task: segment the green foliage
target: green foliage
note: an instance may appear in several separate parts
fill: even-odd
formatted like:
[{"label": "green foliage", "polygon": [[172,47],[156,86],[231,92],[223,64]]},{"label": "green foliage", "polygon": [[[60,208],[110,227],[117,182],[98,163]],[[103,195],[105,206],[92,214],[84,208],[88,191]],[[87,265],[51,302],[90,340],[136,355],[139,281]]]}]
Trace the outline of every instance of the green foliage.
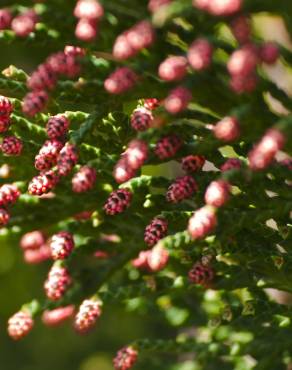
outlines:
[{"label": "green foliage", "polygon": [[[275,161],[263,171],[255,172],[248,167],[248,153],[270,127],[280,130],[286,138],[285,154],[292,155],[292,132],[291,97],[288,90],[272,79],[268,68],[259,67],[257,88],[253,93],[237,95],[229,87],[226,61],[238,45],[225,29],[230,19],[213,17],[194,8],[189,0],[175,0],[165,13],[154,14],[151,20],[158,32],[155,45],[126,62],[119,63],[111,55],[113,42],[120,33],[146,17],[147,0],[104,0],[105,16],[100,23],[100,35],[97,41],[87,44],[75,40],[73,9],[76,1],[48,0],[34,5],[41,20],[33,33],[23,40],[9,30],[0,31],[0,44],[3,49],[2,73],[0,77],[0,94],[10,98],[14,105],[9,133],[22,139],[24,147],[21,157],[8,157],[1,154],[1,163],[10,165],[9,178],[1,178],[1,183],[16,183],[22,194],[13,208],[9,225],[1,230],[0,266],[1,318],[0,341],[6,370],[111,369],[109,359],[118,348],[130,344],[139,351],[138,369],[202,370],[225,369],[281,370],[292,362],[291,338],[292,332],[291,298],[292,290],[291,171]],[[46,138],[45,126],[50,116],[63,112],[71,122],[68,140],[78,146],[79,160],[74,172],[87,163],[97,170],[97,181],[93,190],[79,195],[71,191],[71,176],[61,179],[52,198],[36,197],[27,193],[28,182],[38,173],[34,168],[34,158]],[[158,66],[167,56],[185,54],[191,42],[202,35],[210,40],[216,50],[212,66],[206,72],[198,73],[190,70],[182,83],[192,91],[193,99],[187,109],[173,117],[160,106],[155,113],[163,117],[168,124],[137,134],[130,126],[130,114],[146,98],[155,97],[163,101],[174,84],[164,82],[157,77]],[[64,263],[75,281],[61,301],[53,302],[45,299],[41,288],[51,263],[36,267],[24,266],[18,245],[20,237],[27,232],[40,229],[50,236],[63,229],[75,234],[75,250]],[[95,331],[87,337],[74,338],[70,327],[47,329],[38,324],[30,337],[20,344],[10,344],[3,331],[6,319],[25,302],[37,321],[44,310],[71,304],[79,305],[83,300],[96,295],[103,301],[103,314]],[[63,49],[70,44],[85,46],[88,54],[82,59],[82,74],[77,80],[59,80],[51,96],[47,110],[31,118],[24,116],[20,103],[28,91],[26,84],[27,76],[52,53]],[[193,240],[187,230],[187,223],[193,212],[204,205],[204,194],[209,182],[221,178],[232,183],[232,197],[228,203],[217,211],[218,225],[213,234],[201,240]],[[155,216],[163,216],[169,223],[168,234],[155,245],[164,248],[171,254],[166,268],[156,273],[137,270],[130,262],[148,247],[143,240],[145,228]],[[195,196],[178,204],[166,203],[165,192],[175,177],[183,174],[177,163],[188,154],[204,155],[210,163],[209,170],[194,174],[199,189]],[[130,141],[136,137],[148,142],[150,151],[146,165],[128,182],[118,186],[112,176],[113,168]],[[124,64],[133,68],[141,77],[135,88],[121,95],[109,95],[103,87],[104,80],[116,67]],[[264,12],[281,17],[291,33],[292,0],[244,0],[244,11],[253,15]],[[230,114],[237,117],[241,127],[241,139],[227,146],[214,138],[209,125]],[[106,216],[103,206],[111,191],[128,187],[133,193],[133,202],[123,215]],[[189,282],[188,273],[193,264],[205,257],[211,259],[216,276],[209,289]],[[185,143],[171,160],[160,161],[154,153],[155,142],[164,134],[179,134]],[[218,170],[228,157],[238,157],[244,162],[241,169],[222,173]],[[291,75],[292,53],[288,48],[281,44],[281,59],[277,66],[287,66],[286,77]],[[267,287],[287,293],[284,305],[273,299]],[[15,13],[32,5],[29,0],[11,5]],[[105,260],[92,257],[96,250],[107,252],[111,257]],[[75,215],[90,210],[93,216],[86,220],[76,220]],[[262,41],[262,34],[254,34],[254,41],[258,46]],[[288,111],[277,110],[271,97]],[[104,237],[113,234],[117,237],[112,241]]]}]

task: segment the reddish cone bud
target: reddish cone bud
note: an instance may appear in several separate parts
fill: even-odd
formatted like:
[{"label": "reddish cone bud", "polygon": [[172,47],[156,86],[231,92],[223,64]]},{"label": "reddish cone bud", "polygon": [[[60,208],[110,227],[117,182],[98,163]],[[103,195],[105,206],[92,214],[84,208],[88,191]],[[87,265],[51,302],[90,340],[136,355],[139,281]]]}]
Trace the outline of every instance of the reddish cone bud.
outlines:
[{"label": "reddish cone bud", "polygon": [[60,114],[55,116],[50,117],[46,126],[46,128],[47,134],[50,139],[59,139],[63,137],[67,134],[69,128],[70,122],[68,118],[64,115]]},{"label": "reddish cone bud", "polygon": [[137,258],[131,261],[132,264],[135,268],[140,269],[149,269],[148,263],[147,260],[148,256],[150,252],[150,251],[146,250],[148,251],[143,251],[139,252],[139,254]]},{"label": "reddish cone bud", "polygon": [[262,138],[259,143],[255,145],[255,146],[250,152],[248,156],[249,160],[249,165],[252,170],[261,170],[267,167],[273,160],[277,152],[283,148],[285,142],[285,138],[282,132],[276,129],[269,129]]},{"label": "reddish cone bud", "polygon": [[257,51],[254,46],[250,45],[246,45],[237,50],[232,53],[227,64],[227,68],[231,76],[235,76],[246,77],[254,72],[258,62],[258,55]]},{"label": "reddish cone bud", "polygon": [[0,30],[9,29],[11,24],[12,19],[12,15],[9,9],[2,8],[4,9],[0,9]]},{"label": "reddish cone bud", "polygon": [[190,91],[186,88],[182,87],[178,87],[174,89],[170,91],[170,93],[166,98],[164,102],[164,106],[167,111],[171,114],[177,114],[181,112],[187,108],[189,104],[192,99],[192,95]]},{"label": "reddish cone bud", "polygon": [[13,19],[11,23],[11,29],[14,31],[17,36],[21,37],[25,37],[35,30],[35,28],[36,20],[32,17],[28,15],[24,14],[21,14]]},{"label": "reddish cone bud", "polygon": [[158,217],[153,219],[149,225],[145,228],[144,236],[144,240],[147,245],[151,247],[155,245],[159,240],[166,236],[168,228],[168,221],[163,218]]},{"label": "reddish cone bud", "polygon": [[189,272],[188,275],[190,282],[191,282],[195,284],[201,285],[206,288],[207,288],[212,281],[213,281],[215,274],[215,273],[212,267],[208,265],[204,265],[203,263],[199,262],[197,262],[192,268]]},{"label": "reddish cone bud", "polygon": [[239,15],[231,21],[231,30],[233,34],[237,41],[241,44],[245,44],[249,42],[250,41],[251,33],[250,21],[249,17],[248,17],[244,15]]},{"label": "reddish cone bud", "polygon": [[200,155],[191,155],[184,157],[181,161],[182,169],[187,172],[189,173],[196,172],[200,170],[201,170],[205,163],[205,157]]},{"label": "reddish cone bud", "polygon": [[28,192],[32,195],[37,195],[39,196],[47,193],[53,189],[56,185],[59,180],[58,176],[54,171],[50,170],[46,172],[34,177],[29,184],[28,188]]},{"label": "reddish cone bud", "polygon": [[280,55],[278,46],[275,43],[271,42],[266,42],[261,46],[259,51],[260,55],[260,58],[264,63],[272,65],[273,64],[277,61]]},{"label": "reddish cone bud", "polygon": [[[53,54],[47,58],[46,63],[50,68],[52,71],[58,75],[62,75],[66,76],[70,78],[73,78],[80,74],[81,68],[81,66],[77,60],[75,55],[68,53],[63,52],[60,52]],[[81,48],[77,48],[75,49],[79,49],[83,50]],[[77,50],[76,53],[78,53]]]},{"label": "reddish cone bud", "polygon": [[19,340],[26,336],[32,329],[34,325],[34,322],[31,316],[28,312],[23,311],[19,311],[11,317],[8,321],[8,334],[11,338],[15,340]]},{"label": "reddish cone bud", "polygon": [[148,6],[148,10],[152,13],[154,13],[156,12],[163,7],[168,5],[171,4],[172,0],[149,0]]},{"label": "reddish cone bud", "polygon": [[241,10],[242,4],[242,0],[193,0],[193,5],[198,8],[206,11],[215,16],[228,16],[233,14]]},{"label": "reddish cone bud", "polygon": [[56,85],[57,81],[57,77],[55,73],[50,67],[50,66],[46,64],[41,64],[37,69],[37,70],[32,73],[27,82],[27,87],[31,90],[52,90]]},{"label": "reddish cone bud", "polygon": [[218,122],[214,127],[214,134],[217,139],[220,140],[227,142],[235,140],[239,137],[240,131],[239,123],[237,119],[234,117],[225,117],[225,118]]},{"label": "reddish cone bud", "polygon": [[75,330],[81,334],[87,333],[89,330],[93,328],[96,323],[96,322],[101,315],[101,302],[87,299],[88,300],[83,301],[79,308],[78,312],[75,318],[74,324]]},{"label": "reddish cone bud", "polygon": [[[4,132],[8,131],[9,128],[11,123],[10,118],[5,116],[0,116],[0,133],[4,133]],[[1,111],[0,113],[1,115]]]},{"label": "reddish cone bud", "polygon": [[21,154],[23,147],[23,145],[22,140],[19,139],[14,136],[9,136],[4,138],[1,145],[1,149],[3,153],[4,154],[10,156],[17,156]]},{"label": "reddish cone bud", "polygon": [[223,172],[235,169],[240,169],[242,165],[242,161],[236,158],[229,158],[220,168],[222,172]]},{"label": "reddish cone bud", "polygon": [[55,165],[56,161],[56,159],[55,159],[41,155],[37,154],[35,158],[35,168],[40,171],[45,171],[50,169]]},{"label": "reddish cone bud", "polygon": [[176,135],[172,134],[172,135],[165,136],[160,139],[156,144],[155,149],[154,148],[155,153],[161,160],[170,158],[174,156],[181,147],[183,143],[181,139]]},{"label": "reddish cone bud", "polygon": [[205,193],[205,200],[206,204],[212,206],[216,207],[220,207],[222,206],[228,201],[230,192],[230,184],[227,182],[223,180],[218,180],[210,183]]},{"label": "reddish cone bud", "polygon": [[68,56],[79,57],[84,57],[86,54],[86,50],[83,48],[76,46],[70,45],[66,45],[64,49],[64,54]]},{"label": "reddish cone bud", "polygon": [[10,215],[8,211],[6,209],[0,208],[0,228],[4,226],[8,223],[10,219]]},{"label": "reddish cone bud", "polygon": [[53,265],[50,271],[49,272],[48,277],[44,284],[44,288],[47,296],[50,300],[58,300],[63,296],[65,292],[71,284],[72,280],[66,268]]},{"label": "reddish cone bud", "polygon": [[192,238],[195,239],[200,239],[205,237],[210,233],[211,233],[217,224],[217,220],[215,211],[213,207],[209,206],[205,206],[194,212],[196,213],[190,218],[188,226],[188,231]]},{"label": "reddish cone bud", "polygon": [[37,249],[26,249],[24,252],[24,261],[29,264],[39,264],[51,258],[51,252],[50,248],[47,244],[43,244]]},{"label": "reddish cone bud", "polygon": [[116,356],[113,361],[114,366],[115,370],[127,370],[132,368],[136,362],[138,357],[138,352],[131,347],[125,347],[118,351]]},{"label": "reddish cone bud", "polygon": [[1,118],[8,117],[12,113],[13,109],[13,105],[12,103],[7,97],[0,95],[0,116]]},{"label": "reddish cone bud", "polygon": [[104,88],[111,94],[120,94],[132,88],[136,83],[138,79],[138,77],[134,71],[127,67],[122,67],[117,69],[105,80],[104,84]]},{"label": "reddish cone bud", "polygon": [[162,270],[167,265],[169,258],[169,253],[164,247],[160,245],[156,245],[152,250],[150,250],[147,256],[147,263],[149,268],[151,272],[156,272]]},{"label": "reddish cone bud", "polygon": [[188,51],[188,61],[194,70],[199,71],[203,70],[209,67],[212,61],[213,48],[211,44],[210,44],[208,40],[201,38],[199,38],[192,43]]},{"label": "reddish cone bud", "polygon": [[74,16],[81,19],[96,20],[102,18],[104,14],[104,10],[101,4],[96,0],[78,0],[75,7],[74,12]]},{"label": "reddish cone bud", "polygon": [[188,63],[186,58],[182,56],[173,56],[168,58],[161,63],[159,67],[158,73],[160,78],[166,81],[178,81],[184,78],[187,72],[187,67]]},{"label": "reddish cone bud", "polygon": [[24,234],[21,238],[20,241],[20,247],[25,250],[30,249],[39,249],[44,243],[45,245],[46,239],[44,233],[38,230],[36,230]]},{"label": "reddish cone bud", "polygon": [[53,327],[57,326],[61,324],[68,319],[73,316],[75,308],[74,305],[67,305],[69,306],[61,307],[57,308],[49,311],[49,310],[44,311],[42,315],[42,321],[46,326]]},{"label": "reddish cone bud", "polygon": [[135,171],[129,164],[126,157],[122,157],[116,164],[113,171],[113,176],[116,182],[120,184],[125,182],[129,180],[134,177],[135,177],[136,172]]},{"label": "reddish cone bud", "polygon": [[34,91],[30,93],[29,93],[25,96],[23,100],[22,109],[23,113],[24,113],[29,116],[33,116],[38,113],[44,110],[46,106],[49,99],[49,97],[45,91]]},{"label": "reddish cone bud", "polygon": [[136,24],[126,32],[126,36],[128,40],[129,43],[133,49],[139,51],[150,46],[151,46],[155,39],[155,31],[152,25],[149,21],[143,20],[145,21],[141,21]]},{"label": "reddish cone bud", "polygon": [[135,139],[128,144],[126,151],[122,154],[121,158],[117,163],[114,168],[113,175],[115,179],[118,183],[122,183],[127,181],[135,176],[135,171],[143,166],[144,162],[148,159],[148,148],[147,143],[141,140]]},{"label": "reddish cone bud", "polygon": [[177,203],[182,201],[185,199],[189,198],[193,195],[194,195],[198,188],[196,181],[191,176],[187,175],[186,176],[180,177],[175,180],[169,187],[166,194],[166,200],[169,202],[173,203]]},{"label": "reddish cone bud", "polygon": [[89,20],[84,18],[83,18],[78,21],[75,31],[75,36],[80,40],[86,42],[90,42],[94,40],[96,38],[97,34],[97,26],[96,21]]},{"label": "reddish cone bud", "polygon": [[143,107],[142,107],[135,109],[131,116],[131,125],[134,130],[139,131],[144,131],[151,127],[151,125],[153,121],[153,116],[151,111]]},{"label": "reddish cone bud", "polygon": [[257,77],[255,73],[245,76],[232,76],[230,82],[230,87],[234,92],[238,94],[247,93],[253,92],[256,89],[258,81]]},{"label": "reddish cone bud", "polygon": [[61,259],[66,259],[72,252],[74,248],[74,241],[73,237],[71,233],[64,231],[62,231],[52,236],[50,243],[50,245],[52,256],[54,260]]},{"label": "reddish cone bud", "polygon": [[116,38],[115,42],[113,46],[113,50],[112,53],[115,58],[119,60],[125,60],[130,58],[136,55],[138,51],[134,49],[133,48],[129,42],[127,37],[127,33],[125,32]]},{"label": "reddish cone bud", "polygon": [[66,144],[61,150],[58,156],[57,161],[57,166],[58,172],[60,176],[66,176],[72,171],[73,167],[77,164],[78,160],[78,152],[77,148],[74,144],[66,143]]},{"label": "reddish cone bud", "polygon": [[63,147],[64,145],[61,141],[54,139],[50,140],[46,140],[39,152],[39,154],[44,156],[53,158],[57,158],[58,155],[60,151]]},{"label": "reddish cone bud", "polygon": [[93,168],[88,166],[84,166],[79,169],[79,171],[73,176],[72,181],[72,190],[77,193],[88,192],[86,191],[92,190],[95,184],[96,178],[96,170]]},{"label": "reddish cone bud", "polygon": [[150,111],[154,110],[160,106],[160,101],[158,99],[154,98],[148,98],[144,100],[144,107],[147,109],[152,110]]},{"label": "reddish cone bud", "polygon": [[109,215],[116,215],[116,214],[124,212],[129,206],[132,198],[132,193],[129,189],[123,188],[125,189],[119,189],[115,191],[112,192],[106,202],[103,208],[106,214]]},{"label": "reddish cone bud", "polygon": [[125,152],[123,153],[122,158],[126,159],[128,165],[134,170],[136,170],[143,166],[148,157],[148,145],[145,141],[137,139],[135,139],[130,142],[129,143],[127,148]]},{"label": "reddish cone bud", "polygon": [[13,205],[18,199],[20,195],[20,192],[16,186],[12,184],[5,184],[0,187],[0,206],[4,206]]}]

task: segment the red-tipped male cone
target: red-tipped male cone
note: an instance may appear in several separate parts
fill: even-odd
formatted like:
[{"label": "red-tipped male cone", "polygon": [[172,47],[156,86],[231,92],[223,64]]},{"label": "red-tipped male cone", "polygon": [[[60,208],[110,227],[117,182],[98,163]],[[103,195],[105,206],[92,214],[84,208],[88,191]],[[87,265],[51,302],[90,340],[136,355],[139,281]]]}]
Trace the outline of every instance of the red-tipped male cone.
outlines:
[{"label": "red-tipped male cone", "polygon": [[181,163],[182,169],[186,172],[190,173],[199,171],[200,170],[201,170],[204,165],[205,161],[205,157],[201,155],[189,155],[187,156],[182,158]]},{"label": "red-tipped male cone", "polygon": [[10,156],[17,156],[21,154],[23,147],[23,141],[14,136],[8,136],[4,138],[1,145],[1,149],[3,153],[4,154]]},{"label": "red-tipped male cone", "polygon": [[11,317],[8,321],[8,334],[11,338],[15,340],[19,340],[26,336],[32,329],[34,325],[34,322],[31,316],[28,312],[24,311],[19,311]]},{"label": "red-tipped male cone", "polygon": [[67,269],[64,267],[53,265],[50,271],[49,272],[48,277],[44,284],[44,287],[47,297],[51,300],[55,301],[60,299],[64,294],[72,282],[72,280]]},{"label": "red-tipped male cone", "polygon": [[166,199],[168,202],[175,203],[181,202],[183,200],[191,197],[198,189],[198,187],[196,181],[191,176],[187,175],[186,176],[180,177],[175,180],[169,187],[166,194]]},{"label": "red-tipped male cone", "polygon": [[115,215],[123,212],[129,207],[132,197],[132,193],[129,189],[123,188],[125,189],[119,189],[111,193],[104,206],[104,210],[107,215]]},{"label": "red-tipped male cone", "polygon": [[130,347],[125,347],[118,351],[115,358],[114,358],[113,362],[115,370],[127,370],[132,368],[136,362],[138,357],[138,353],[134,348],[129,346]]},{"label": "red-tipped male cone", "polygon": [[228,201],[230,193],[230,185],[227,181],[223,180],[218,180],[216,181],[212,181],[207,188],[206,192],[205,193],[205,200],[206,204],[212,206],[217,207],[221,207]]},{"label": "red-tipped male cone", "polygon": [[66,231],[62,231],[52,236],[50,243],[50,245],[52,256],[54,260],[62,259],[66,259],[72,252],[74,248],[74,240],[72,234]]},{"label": "red-tipped male cone", "polygon": [[178,87],[174,89],[170,91],[170,93],[166,98],[164,102],[164,106],[167,111],[171,114],[177,114],[183,111],[187,108],[189,104],[192,99],[192,95],[190,90],[184,87]]},{"label": "red-tipped male cone", "polygon": [[181,139],[177,135],[173,134],[163,137],[157,142],[154,150],[156,155],[162,160],[170,158],[174,156],[181,147],[183,143]]},{"label": "red-tipped male cone", "polygon": [[205,206],[195,211],[194,215],[190,218],[188,225],[188,231],[192,238],[195,239],[200,239],[205,237],[214,230],[214,229],[217,224],[217,219],[214,207],[210,206]]},{"label": "red-tipped male cone", "polygon": [[93,168],[89,166],[84,166],[79,169],[79,171],[73,176],[72,181],[72,190],[77,193],[88,192],[86,191],[92,190],[95,184],[96,180],[96,170]]},{"label": "red-tipped male cone", "polygon": [[234,117],[225,117],[225,118],[218,122],[214,127],[214,131],[213,131],[216,138],[223,141],[228,142],[235,140],[239,137],[240,133],[240,129],[238,120]]},{"label": "red-tipped male cone", "polygon": [[160,64],[158,72],[160,78],[166,81],[178,81],[184,78],[187,72],[187,68],[188,62],[186,58],[182,56],[171,56],[173,57],[169,57]]},{"label": "red-tipped male cone", "polygon": [[101,302],[90,299],[86,299],[88,300],[83,301],[79,308],[78,312],[76,315],[74,322],[74,326],[77,332],[81,333],[82,334],[86,333],[91,329],[93,328],[96,323],[96,322],[101,315]]},{"label": "red-tipped male cone", "polygon": [[215,275],[213,268],[209,265],[205,265],[201,262],[197,262],[197,264],[196,262],[190,271],[189,271],[188,275],[190,282],[191,282],[195,284],[201,285],[207,288],[209,285],[213,280]]},{"label": "red-tipped male cone", "polygon": [[72,317],[75,309],[74,305],[67,305],[69,306],[61,307],[51,310],[45,310],[42,315],[42,321],[45,325],[49,327],[53,327],[57,326],[61,324],[65,321]]},{"label": "red-tipped male cone", "polygon": [[166,236],[168,228],[168,223],[166,219],[160,217],[156,217],[151,221],[149,225],[146,226],[144,234],[144,239],[145,243],[149,246],[153,246],[161,239]]},{"label": "red-tipped male cone", "polygon": [[200,38],[196,40],[190,45],[190,46],[187,57],[188,57],[188,61],[192,68],[197,71],[201,71],[206,69],[207,68],[208,68],[212,61],[213,48],[209,41],[205,39],[201,38]]}]

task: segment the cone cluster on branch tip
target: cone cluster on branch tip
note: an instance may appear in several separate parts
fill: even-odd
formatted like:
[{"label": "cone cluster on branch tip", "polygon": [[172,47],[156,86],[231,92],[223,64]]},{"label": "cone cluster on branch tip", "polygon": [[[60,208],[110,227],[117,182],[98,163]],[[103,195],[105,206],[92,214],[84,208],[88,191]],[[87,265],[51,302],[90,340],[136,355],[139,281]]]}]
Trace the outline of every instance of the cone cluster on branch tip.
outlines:
[{"label": "cone cluster on branch tip", "polygon": [[[24,82],[7,76],[8,82],[21,85],[26,93],[19,102],[7,87],[7,96],[0,96],[0,147],[4,158],[14,171],[12,182],[0,186],[0,227],[16,226],[24,232],[30,221],[36,223],[19,240],[25,263],[37,264],[50,259],[51,265],[43,290],[49,301],[54,301],[54,309],[41,308],[35,314],[28,304],[8,320],[8,333],[15,341],[25,336],[33,329],[36,314],[41,313],[44,325],[56,326],[71,318],[76,332],[82,334],[91,330],[100,318],[103,304],[99,297],[105,290],[87,292],[92,288],[72,262],[83,251],[107,267],[105,278],[100,271],[90,271],[91,265],[83,269],[92,273],[97,286],[110,288],[110,277],[118,270],[127,273],[134,269],[138,282],[154,286],[156,296],[160,293],[156,279],[164,278],[176,280],[169,291],[160,294],[171,297],[172,292],[180,283],[183,289],[216,288],[217,276],[228,287],[233,278],[232,269],[241,259],[232,258],[233,249],[246,237],[229,226],[242,223],[244,232],[253,232],[254,225],[244,223],[247,218],[253,219],[253,210],[262,215],[256,226],[266,230],[266,220],[281,213],[278,230],[283,229],[291,196],[281,197],[289,188],[291,124],[290,114],[279,117],[269,110],[265,94],[269,88],[286,108],[290,98],[263,73],[262,64],[275,65],[279,62],[282,49],[274,42],[260,42],[253,28],[253,19],[244,0],[193,0],[187,11],[175,0],[150,0],[140,16],[125,13],[125,25],[121,14],[123,6],[115,12],[106,1],[77,0],[72,13],[71,35],[79,46],[67,45],[62,32],[59,37],[59,51],[49,55]],[[37,23],[47,20],[36,7],[22,11],[22,7],[0,8],[0,30],[12,30],[17,38],[26,40],[38,35]],[[116,370],[129,370],[137,361],[139,348],[134,345],[120,349],[113,362]],[[217,36],[217,26],[226,23],[234,37],[231,43]],[[251,270],[255,259],[248,260],[243,245],[241,249],[242,267]],[[217,274],[226,253],[229,279],[225,279],[225,271]],[[23,215],[25,202],[30,204],[30,220]],[[198,24],[181,20],[180,15],[187,18],[192,14]],[[276,195],[270,205],[267,190],[273,191]],[[25,166],[31,161],[31,166],[24,175],[21,160]],[[263,270],[259,264],[256,274],[256,281]],[[45,220],[39,220],[39,214],[47,212]],[[76,112],[65,111],[70,107],[76,105]],[[253,180],[261,177],[261,187]],[[112,44],[100,50],[110,39]],[[97,245],[92,251],[91,241]],[[212,258],[218,253],[222,259]],[[272,252],[278,256],[279,250]]]}]

